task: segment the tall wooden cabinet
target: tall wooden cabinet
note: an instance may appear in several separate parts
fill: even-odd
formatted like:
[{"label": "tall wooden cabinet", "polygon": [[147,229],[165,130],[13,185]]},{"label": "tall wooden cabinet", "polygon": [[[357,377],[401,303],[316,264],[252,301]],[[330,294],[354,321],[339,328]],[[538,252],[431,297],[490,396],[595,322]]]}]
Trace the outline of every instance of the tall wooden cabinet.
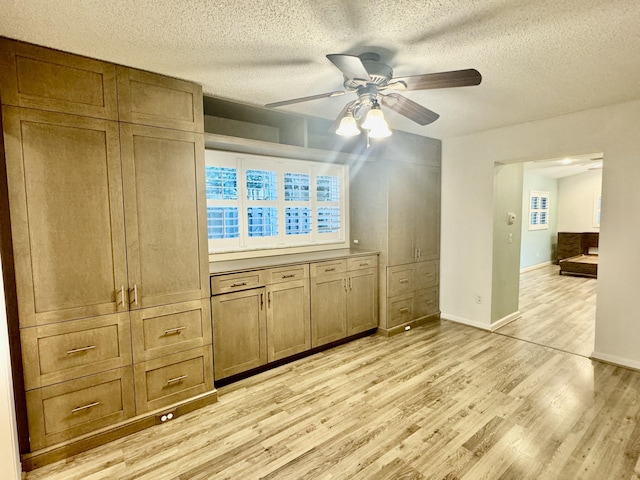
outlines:
[{"label": "tall wooden cabinet", "polygon": [[39,464],[38,450],[75,440],[82,441],[117,423],[140,420],[141,415],[204,395],[215,401],[209,307],[201,88],[191,83],[0,38],[0,97],[2,104],[2,122],[20,331],[31,453],[26,455],[27,467]]},{"label": "tall wooden cabinet", "polygon": [[439,317],[438,291],[439,275],[440,206],[440,141],[428,138],[396,132],[381,151],[376,152],[358,169],[352,169],[350,196],[351,239],[363,248],[381,251],[379,268],[380,330],[387,334],[399,333],[409,326]]}]

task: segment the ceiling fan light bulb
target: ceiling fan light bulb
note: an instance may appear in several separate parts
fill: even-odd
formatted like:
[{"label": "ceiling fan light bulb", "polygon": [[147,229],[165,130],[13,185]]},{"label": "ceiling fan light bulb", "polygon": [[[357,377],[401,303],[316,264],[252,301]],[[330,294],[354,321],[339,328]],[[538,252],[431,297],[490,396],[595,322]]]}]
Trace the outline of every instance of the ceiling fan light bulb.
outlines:
[{"label": "ceiling fan light bulb", "polygon": [[358,127],[355,119],[353,115],[349,113],[342,118],[340,122],[339,128],[335,131],[337,135],[349,137],[359,135],[361,131]]},{"label": "ceiling fan light bulb", "polygon": [[369,130],[384,129],[388,130],[388,126],[384,118],[384,114],[380,108],[374,106],[367,114],[366,118],[362,125],[362,128]]},{"label": "ceiling fan light bulb", "polygon": [[384,138],[388,137],[392,135],[392,132],[385,123],[385,125],[379,127],[373,128],[368,131],[368,136],[371,138]]}]

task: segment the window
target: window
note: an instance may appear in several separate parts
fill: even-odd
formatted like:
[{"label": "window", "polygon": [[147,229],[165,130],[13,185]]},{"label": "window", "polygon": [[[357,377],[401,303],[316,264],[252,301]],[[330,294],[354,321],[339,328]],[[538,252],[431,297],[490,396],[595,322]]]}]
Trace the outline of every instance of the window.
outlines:
[{"label": "window", "polygon": [[346,238],[348,167],[339,165],[206,150],[206,181],[209,252],[225,252],[271,248],[281,248],[338,243],[344,243]]},{"label": "window", "polygon": [[530,190],[529,213],[529,230],[534,230],[549,229],[549,192]]},{"label": "window", "polygon": [[594,199],[594,207],[593,226],[597,228],[599,228],[600,227],[601,215],[602,197],[600,193],[596,193]]}]

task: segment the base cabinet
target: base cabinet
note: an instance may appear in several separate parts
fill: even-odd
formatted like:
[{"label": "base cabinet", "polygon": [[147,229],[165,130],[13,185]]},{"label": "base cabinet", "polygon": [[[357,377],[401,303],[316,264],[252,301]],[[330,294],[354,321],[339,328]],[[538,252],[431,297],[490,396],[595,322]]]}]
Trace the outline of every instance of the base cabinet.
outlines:
[{"label": "base cabinet", "polygon": [[212,314],[214,358],[214,376],[217,380],[258,367],[267,363],[266,314],[264,303],[265,295],[265,288],[261,287],[212,297]]},{"label": "base cabinet", "polygon": [[353,256],[312,263],[303,263],[246,271],[215,274],[211,277],[214,366],[215,379],[220,380],[309,350],[378,327],[378,290],[377,255]]}]

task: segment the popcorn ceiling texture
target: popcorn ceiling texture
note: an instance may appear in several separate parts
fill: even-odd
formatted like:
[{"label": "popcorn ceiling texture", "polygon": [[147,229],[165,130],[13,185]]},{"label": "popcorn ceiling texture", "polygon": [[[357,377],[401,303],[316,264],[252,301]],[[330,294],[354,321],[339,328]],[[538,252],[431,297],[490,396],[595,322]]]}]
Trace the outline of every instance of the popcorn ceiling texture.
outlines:
[{"label": "popcorn ceiling texture", "polygon": [[[341,89],[342,74],[324,57],[329,53],[358,53],[377,50],[399,76],[468,68],[477,68],[484,75],[481,86],[405,93],[409,97],[442,115],[433,125],[421,127],[389,111],[391,127],[433,137],[444,138],[640,98],[640,3],[636,0],[311,0],[4,0],[0,13],[0,35],[199,82],[206,93],[257,105]],[[333,119],[351,97],[335,97],[282,108]]]}]

